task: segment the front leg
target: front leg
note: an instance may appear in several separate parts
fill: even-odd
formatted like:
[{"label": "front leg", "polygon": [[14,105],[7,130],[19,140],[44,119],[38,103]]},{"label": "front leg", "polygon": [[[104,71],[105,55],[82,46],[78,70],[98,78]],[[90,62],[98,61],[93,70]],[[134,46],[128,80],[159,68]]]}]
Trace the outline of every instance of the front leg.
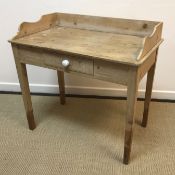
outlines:
[{"label": "front leg", "polygon": [[31,130],[35,129],[36,127],[34,119],[32,104],[30,93],[28,78],[26,67],[26,64],[20,62],[19,56],[18,53],[18,47],[14,45],[13,47],[12,45],[13,51],[13,52],[15,60],[16,67],[20,84],[21,89],[22,93],[23,100],[25,108],[27,118],[29,127],[30,131]]},{"label": "front leg", "polygon": [[24,63],[20,63],[17,59],[15,60],[18,76],[21,88],[23,99],[24,104],[27,118],[29,127],[30,131],[31,130],[35,129],[36,127],[34,119],[32,104],[31,99],[29,85],[27,73],[26,66]]},{"label": "front leg", "polygon": [[128,77],[129,75],[128,80],[127,97],[127,113],[126,117],[125,132],[124,149],[123,163],[126,164],[128,164],[130,159],[130,155],[132,142],[133,131],[134,119],[136,104],[137,98],[138,84],[138,80],[137,69],[131,69],[129,72]]}]

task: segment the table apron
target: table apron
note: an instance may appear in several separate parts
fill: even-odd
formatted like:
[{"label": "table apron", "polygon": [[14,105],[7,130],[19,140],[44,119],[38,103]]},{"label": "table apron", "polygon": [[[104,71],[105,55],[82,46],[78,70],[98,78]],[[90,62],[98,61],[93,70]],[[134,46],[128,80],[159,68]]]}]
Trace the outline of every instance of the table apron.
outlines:
[{"label": "table apron", "polygon": [[[69,73],[81,74],[83,76],[101,80],[105,81],[119,84],[124,85],[128,85],[129,69],[133,69],[137,70],[137,67],[129,65],[118,63],[111,62],[98,59],[92,59],[84,57],[73,56],[64,54],[61,54],[49,51],[43,51],[42,49],[30,48],[26,48],[13,46],[13,50],[15,59],[18,59],[18,61],[25,64],[29,64],[46,68],[58,70],[63,71]],[[68,59],[70,62],[70,66],[66,69],[62,64],[63,59]]]}]

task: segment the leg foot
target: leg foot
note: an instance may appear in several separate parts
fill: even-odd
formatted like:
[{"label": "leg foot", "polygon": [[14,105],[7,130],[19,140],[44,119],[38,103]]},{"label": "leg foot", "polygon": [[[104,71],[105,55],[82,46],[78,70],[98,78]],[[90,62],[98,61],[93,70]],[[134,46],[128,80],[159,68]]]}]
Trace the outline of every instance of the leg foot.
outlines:
[{"label": "leg foot", "polygon": [[132,138],[132,134],[133,134],[132,130],[128,131],[125,131],[125,139],[124,152],[123,159],[123,163],[127,165],[128,163],[129,165],[130,157],[131,148]]},{"label": "leg foot", "polygon": [[33,111],[28,111],[27,114],[27,118],[29,126],[30,131],[31,130],[34,130],[36,127],[34,119]]}]

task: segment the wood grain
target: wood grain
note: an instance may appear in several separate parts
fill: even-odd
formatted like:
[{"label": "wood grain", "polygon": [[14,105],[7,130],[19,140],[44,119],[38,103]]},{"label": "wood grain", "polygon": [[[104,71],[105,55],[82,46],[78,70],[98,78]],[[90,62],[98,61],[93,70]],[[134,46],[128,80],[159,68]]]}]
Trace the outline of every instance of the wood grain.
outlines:
[{"label": "wood grain", "polygon": [[41,31],[46,30],[57,25],[57,13],[52,13],[54,14],[43,15],[39,21],[35,22],[24,22],[20,25],[19,30],[17,34],[12,40],[13,40],[26,36],[36,33]]},{"label": "wood grain", "polygon": [[26,65],[22,63],[20,63],[17,56],[18,54],[18,48],[14,46],[13,47],[13,51],[15,59],[16,67],[17,71],[20,84],[23,98],[25,108],[26,112],[27,119],[28,121],[29,129],[33,130],[36,127],[34,119],[32,103],[30,93],[28,78],[27,74]]},{"label": "wood grain", "polygon": [[60,52],[58,51],[69,53],[85,56],[107,60],[115,62],[121,62],[129,64],[137,64],[137,58],[140,53],[142,49],[141,46],[143,42],[143,38],[138,37],[134,36],[125,35],[109,33],[105,33],[93,31],[84,30],[80,29],[75,29],[62,27],[54,28],[25,37],[15,40],[15,43],[22,45],[32,46],[35,47],[51,49]]},{"label": "wood grain", "polygon": [[138,69],[139,73],[139,80],[143,80],[142,79],[149,70],[154,63],[155,65],[156,59],[156,49],[144,62],[140,65]]},{"label": "wood grain", "polygon": [[113,33],[129,35],[138,36],[142,36],[142,37],[150,35],[153,32],[154,28],[159,22],[150,21],[142,20],[125,19],[108,17],[91,16],[87,15],[68,14],[62,13],[57,13],[58,16],[59,26],[67,27],[72,28],[89,30],[96,31]]},{"label": "wood grain", "polygon": [[[22,63],[31,64],[38,66],[49,68],[57,70],[66,71],[64,72],[75,73],[73,72],[80,73],[89,75],[93,75],[93,60],[88,58],[83,58],[75,56],[72,56],[68,54],[60,54],[56,52],[52,52],[47,50],[48,49],[42,49],[26,47],[22,47],[20,46],[18,50],[18,57]],[[62,65],[62,61],[65,59],[67,60],[71,63],[70,64],[68,68],[66,68]]]},{"label": "wood grain", "polygon": [[132,145],[133,129],[135,113],[136,104],[137,100],[138,87],[139,81],[138,72],[137,68],[131,68],[128,75],[128,80],[127,97],[127,113],[126,118],[125,131],[124,148],[123,162],[124,164],[128,164],[130,160],[131,146]]},{"label": "wood grain", "polygon": [[152,91],[154,78],[156,63],[157,58],[158,50],[157,50],[154,55],[155,59],[155,62],[151,67],[148,72],[147,78],[146,91],[145,95],[144,110],[142,122],[142,126],[145,127],[147,126],[148,118],[149,109],[151,98]]},{"label": "wood grain", "polygon": [[115,64],[113,63],[100,60],[95,60],[94,63],[94,78],[103,80],[107,81],[124,85],[127,85],[128,83],[128,78],[129,66],[120,64]]},{"label": "wood grain", "polygon": [[163,23],[159,22],[139,20],[134,20],[114,18],[97,17],[93,16],[79,15],[68,14],[58,13],[53,13],[55,14],[44,15],[38,22],[34,23],[22,23],[16,38],[15,36],[10,42],[30,46],[50,49],[60,51],[67,53],[93,57],[93,59],[103,59],[115,62],[121,62],[127,64],[138,65],[148,52],[150,50],[161,40],[161,35]]}]

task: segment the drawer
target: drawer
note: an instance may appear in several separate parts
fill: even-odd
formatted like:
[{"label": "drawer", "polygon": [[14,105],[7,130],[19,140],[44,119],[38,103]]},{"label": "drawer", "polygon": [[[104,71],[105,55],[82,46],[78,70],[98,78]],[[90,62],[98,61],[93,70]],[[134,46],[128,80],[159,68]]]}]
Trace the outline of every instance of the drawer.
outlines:
[{"label": "drawer", "polygon": [[102,60],[94,60],[94,78],[102,80],[116,83],[124,85],[126,85],[128,80],[128,72],[129,70],[127,65],[122,65],[124,64],[110,62]]},{"label": "drawer", "polygon": [[[43,50],[45,51],[41,50],[43,49],[29,48],[22,47],[18,49],[18,56],[21,62],[28,64],[33,64],[33,65],[45,67],[53,69],[58,69],[67,72],[73,72],[82,73],[90,75],[93,75],[93,59],[86,58],[82,57],[66,55],[57,53],[52,51],[47,50],[49,51]],[[69,64],[68,66],[64,66],[62,62],[66,60]]]},{"label": "drawer", "polygon": [[[49,58],[45,58],[45,64],[49,66],[54,67],[57,69],[62,70],[68,72],[73,72],[82,73],[86,74],[93,75],[93,60],[91,59],[76,56],[62,55],[58,54],[60,55],[56,55]],[[68,64],[67,66],[63,63],[67,63]]]}]

